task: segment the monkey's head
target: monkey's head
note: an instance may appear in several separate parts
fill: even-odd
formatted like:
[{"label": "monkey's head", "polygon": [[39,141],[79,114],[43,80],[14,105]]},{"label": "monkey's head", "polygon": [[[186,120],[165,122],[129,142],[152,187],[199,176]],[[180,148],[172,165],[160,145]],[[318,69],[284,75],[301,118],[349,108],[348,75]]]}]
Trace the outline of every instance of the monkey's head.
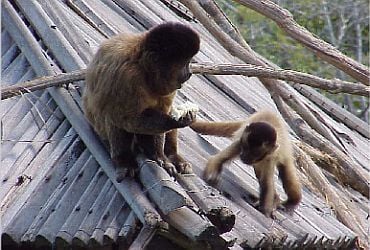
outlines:
[{"label": "monkey's head", "polygon": [[246,126],[241,138],[241,151],[240,158],[243,163],[251,165],[260,161],[264,159],[273,153],[279,146],[276,142],[277,142],[277,135],[276,131],[270,124],[263,122],[255,122]]},{"label": "monkey's head", "polygon": [[190,78],[191,74],[189,68],[190,59],[199,51],[200,41],[198,34],[191,28],[183,24],[174,22],[168,22],[159,25],[149,30],[146,35],[143,45],[143,50],[146,54],[142,56],[142,61],[149,77],[151,77],[148,80],[164,93],[161,94],[168,94],[181,87],[184,82]]}]

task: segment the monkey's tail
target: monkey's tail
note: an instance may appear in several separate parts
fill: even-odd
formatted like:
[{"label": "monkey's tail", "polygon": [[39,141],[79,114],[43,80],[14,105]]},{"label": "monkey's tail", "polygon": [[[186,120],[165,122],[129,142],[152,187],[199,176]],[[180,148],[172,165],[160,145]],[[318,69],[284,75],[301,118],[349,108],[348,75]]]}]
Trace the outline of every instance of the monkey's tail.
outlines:
[{"label": "monkey's tail", "polygon": [[190,126],[194,131],[201,134],[219,136],[224,137],[228,137],[230,138],[234,136],[236,131],[245,123],[243,122],[234,121],[226,122],[211,122],[201,121],[197,121],[193,123]]}]

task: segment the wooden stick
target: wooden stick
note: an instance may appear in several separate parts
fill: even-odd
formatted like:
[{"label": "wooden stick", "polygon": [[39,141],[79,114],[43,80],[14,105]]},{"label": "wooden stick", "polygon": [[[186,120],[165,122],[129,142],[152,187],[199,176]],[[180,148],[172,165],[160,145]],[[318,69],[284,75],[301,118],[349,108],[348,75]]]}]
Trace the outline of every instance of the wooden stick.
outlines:
[{"label": "wooden stick", "polygon": [[164,216],[165,221],[166,221],[172,226],[185,235],[193,241],[200,241],[205,240],[210,242],[215,241],[220,239],[219,233],[216,227],[211,224],[206,218],[204,219],[198,214],[194,211],[185,206],[171,212]]},{"label": "wooden stick", "polygon": [[141,249],[146,249],[146,247],[150,242],[153,237],[154,236],[157,229],[152,227],[144,226],[139,233],[134,241],[128,249],[130,250]]},{"label": "wooden stick", "polygon": [[[331,79],[331,80],[304,73],[291,70],[274,69],[269,67],[265,67],[249,64],[228,64],[194,63],[189,66],[193,74],[229,75],[243,75],[251,77],[258,77],[285,80],[325,90],[331,93],[346,93],[363,96],[369,96],[370,92],[370,87],[361,84],[344,81],[337,79]],[[8,86],[1,89],[1,99],[4,100],[24,93],[31,92],[55,86],[58,86],[76,81],[84,80],[86,69],[73,71],[68,73],[64,73],[52,76],[45,76],[29,81]]]},{"label": "wooden stick", "polygon": [[235,223],[235,216],[231,210],[228,206],[228,203],[225,198],[221,196],[217,190],[205,184],[197,175],[193,174],[188,174],[184,175],[178,175],[177,180],[180,184],[186,190],[189,195],[199,207],[206,215],[209,220],[217,227],[221,234],[230,231],[233,227]]},{"label": "wooden stick", "polygon": [[67,73],[62,73],[57,75],[49,76],[45,76],[29,81],[22,83],[15,84],[1,89],[1,100],[7,99],[14,96],[20,95],[23,93],[31,92],[51,87],[71,83],[75,81],[84,80],[85,78],[85,70],[77,70]]},{"label": "wooden stick", "polygon": [[181,207],[186,206],[192,206],[194,203],[181,187],[171,178],[167,172],[154,161],[148,159],[142,155],[138,155],[136,159],[140,168],[139,176],[141,181],[145,188],[145,190],[163,214],[167,214],[172,211]]},{"label": "wooden stick", "polygon": [[365,85],[370,85],[370,72],[367,67],[343,54],[333,46],[310,33],[308,30],[298,24],[294,19],[291,13],[287,10],[282,8],[278,5],[268,0],[261,1],[259,0],[234,0],[237,2],[267,17],[275,22],[283,30],[290,36],[315,53],[319,57],[351,76]]},{"label": "wooden stick", "polygon": [[276,69],[265,67],[249,64],[191,64],[190,66],[192,73],[197,74],[227,75],[243,75],[251,77],[259,77],[289,81],[325,90],[331,93],[342,93],[340,92],[364,96],[370,96],[370,87],[364,85],[359,83],[355,83],[344,81],[337,79],[331,79],[331,80],[322,78],[312,75],[292,70]]},{"label": "wooden stick", "polygon": [[332,205],[339,220],[359,235],[361,238],[363,240],[367,238],[367,233],[358,221],[358,217],[356,212],[351,210],[343,201],[332,186],[328,180],[317,165],[298,147],[294,147],[297,155],[297,160],[298,164],[302,169],[309,177],[309,178],[316,186],[320,187],[318,189],[323,197]]}]

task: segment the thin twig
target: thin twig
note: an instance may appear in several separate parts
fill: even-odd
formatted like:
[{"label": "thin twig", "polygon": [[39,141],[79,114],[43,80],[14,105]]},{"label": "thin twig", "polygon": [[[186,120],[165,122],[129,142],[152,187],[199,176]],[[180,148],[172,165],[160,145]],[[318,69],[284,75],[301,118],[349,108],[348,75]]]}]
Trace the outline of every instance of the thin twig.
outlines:
[{"label": "thin twig", "polygon": [[315,53],[319,57],[346,73],[365,85],[370,85],[370,71],[366,66],[350,58],[343,54],[332,45],[315,36],[306,29],[297,23],[290,12],[271,1],[267,0],[259,1],[261,0],[234,0],[237,2],[267,17],[275,22],[283,30],[290,36]]},{"label": "thin twig", "polygon": [[[370,87],[357,83],[348,82],[335,79],[325,79],[312,75],[296,71],[290,70],[277,69],[249,64],[214,64],[208,63],[196,64],[194,63],[190,65],[192,73],[197,74],[226,75],[243,75],[251,77],[256,77],[285,80],[326,90],[331,93],[337,93],[341,92],[346,93],[363,96],[369,96],[370,92]],[[2,87],[1,99],[4,100],[27,92],[28,93],[50,87],[58,86],[85,79],[85,70],[77,70],[68,73],[64,73],[57,75],[45,77],[41,77],[34,80],[16,84],[3,88]]]},{"label": "thin twig", "polygon": [[205,64],[191,64],[191,69],[192,73],[199,74],[224,75],[243,75],[251,77],[259,77],[289,81],[306,85],[324,90],[326,90],[331,93],[347,93],[357,95],[366,96],[370,96],[370,87],[359,83],[355,83],[344,81],[337,79],[331,79],[331,80],[322,78],[309,74],[291,70],[276,69],[249,64]]},{"label": "thin twig", "polygon": [[12,85],[1,89],[1,100],[7,99],[14,96],[20,95],[20,93],[25,93],[43,89],[50,87],[57,86],[70,83],[75,81],[84,80],[85,76],[85,70],[78,70],[67,73],[64,73],[56,75],[50,76],[46,76],[22,83]]}]

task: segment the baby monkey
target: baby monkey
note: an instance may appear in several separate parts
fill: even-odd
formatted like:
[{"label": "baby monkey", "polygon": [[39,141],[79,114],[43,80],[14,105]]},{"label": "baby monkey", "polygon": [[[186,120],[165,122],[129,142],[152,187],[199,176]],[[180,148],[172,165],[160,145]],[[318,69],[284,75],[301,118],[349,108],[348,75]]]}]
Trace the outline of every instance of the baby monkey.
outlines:
[{"label": "baby monkey", "polygon": [[207,163],[203,176],[206,181],[211,184],[216,184],[220,176],[224,163],[239,156],[243,163],[253,166],[255,174],[258,180],[260,192],[259,209],[266,217],[273,217],[273,212],[280,204],[280,199],[275,189],[274,177],[275,169],[277,166],[284,190],[288,198],[283,204],[286,210],[293,211],[298,205],[302,198],[301,189],[301,185],[297,177],[291,142],[289,138],[288,132],[283,121],[274,113],[270,111],[259,111],[250,116],[246,121],[222,122],[211,122],[197,121],[190,126],[195,131],[202,134],[219,136],[233,138],[233,142],[226,148],[210,158]]}]

